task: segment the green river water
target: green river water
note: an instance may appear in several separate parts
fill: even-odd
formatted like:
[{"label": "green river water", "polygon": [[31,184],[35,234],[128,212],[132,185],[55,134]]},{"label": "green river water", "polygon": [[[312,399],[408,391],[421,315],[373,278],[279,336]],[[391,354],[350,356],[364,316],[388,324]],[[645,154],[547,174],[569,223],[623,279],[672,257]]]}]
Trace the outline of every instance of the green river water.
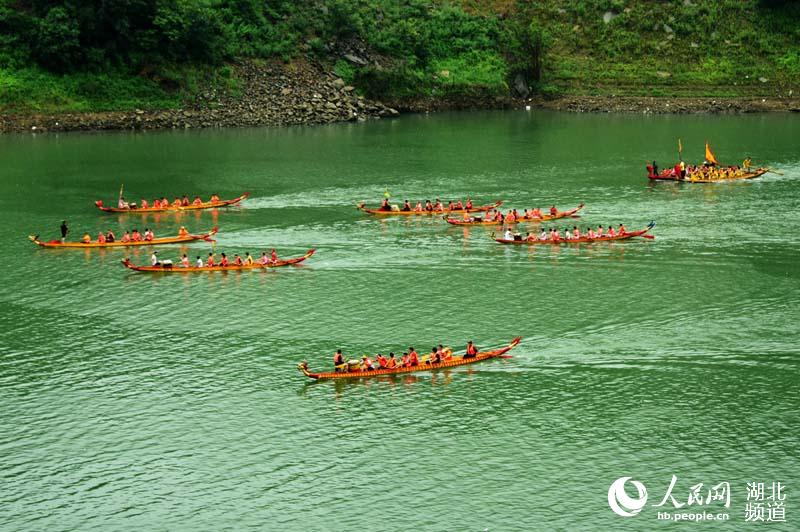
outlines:
[{"label": "green river water", "polygon": [[[685,503],[693,485],[730,483],[730,507],[716,500],[688,511],[729,512],[729,521],[686,524],[688,529],[746,529],[747,481],[785,485],[785,529],[800,527],[799,373],[800,337],[800,121],[796,115],[698,116],[582,115],[519,111],[406,116],[397,120],[303,128],[0,137],[0,240],[4,243],[0,295],[0,530],[208,530],[253,528],[295,530],[646,530],[662,526],[657,511],[687,511],[658,505],[675,474],[674,498]],[[376,220],[354,209],[357,201],[377,202],[387,188],[396,200],[471,197],[480,204],[502,199],[512,208],[586,205],[582,218],[558,224],[643,226],[655,219],[655,239],[557,248],[501,246],[490,240],[491,228],[453,228],[439,219]],[[303,266],[262,272],[154,276],[126,271],[119,259],[148,262],[148,250],[38,250],[25,236],[57,237],[61,219],[68,220],[74,240],[86,231],[152,226],[158,235],[174,234],[181,223],[194,232],[220,226],[215,252],[255,253],[275,246],[282,258],[318,250]],[[481,347],[503,345],[517,334],[524,338],[511,357],[448,371],[352,382],[309,382],[294,367],[305,358],[313,369],[328,368],[336,347],[349,355],[446,343],[460,349],[471,338]],[[739,163],[744,155],[781,170],[749,182],[703,185],[646,182],[644,164],[654,157],[662,167],[674,162],[678,136],[688,161],[700,159],[707,138],[722,161]],[[240,209],[146,218],[99,213],[92,200],[114,201],[122,182],[128,198],[219,193],[223,198],[252,193]],[[609,509],[608,486],[624,475],[645,483],[650,500],[638,516],[621,518]],[[210,243],[160,247],[161,258],[209,253]]]}]

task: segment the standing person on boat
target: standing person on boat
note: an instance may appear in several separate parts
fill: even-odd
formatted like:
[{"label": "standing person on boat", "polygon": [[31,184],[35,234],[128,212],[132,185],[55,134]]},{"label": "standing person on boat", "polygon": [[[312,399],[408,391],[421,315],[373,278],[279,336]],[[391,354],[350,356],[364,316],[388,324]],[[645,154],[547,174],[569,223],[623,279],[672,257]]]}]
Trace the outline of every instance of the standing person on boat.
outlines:
[{"label": "standing person on boat", "polygon": [[468,341],[465,356],[464,354],[463,358],[473,358],[477,355],[478,351],[476,347],[473,342],[474,341]]},{"label": "standing person on boat", "polygon": [[196,257],[196,261],[195,265],[197,268],[201,268],[204,267],[203,261],[202,260],[200,256],[199,255]]},{"label": "standing person on boat", "polygon": [[63,220],[61,225],[60,227],[61,237],[61,241],[62,245],[65,242],[66,236],[69,230],[67,225],[67,221]]},{"label": "standing person on boat", "polygon": [[344,358],[341,349],[338,349],[334,355],[333,359],[334,369],[335,372],[345,371],[347,366],[345,364]]},{"label": "standing person on boat", "polygon": [[111,243],[113,243],[115,241],[115,237],[114,233],[110,230],[109,229],[106,233],[105,238],[106,242]]},{"label": "standing person on boat", "polygon": [[414,349],[413,347],[409,347],[409,353],[408,366],[418,366],[419,364],[419,358],[418,354]]},{"label": "standing person on boat", "polygon": [[749,174],[752,161],[750,157],[749,156],[744,159],[742,165],[743,170]]},{"label": "standing person on boat", "polygon": [[468,211],[464,210],[463,215],[462,217],[464,222],[470,222],[472,218],[471,217]]},{"label": "standing person on boat", "polygon": [[411,208],[409,200],[405,200],[401,210],[405,212],[410,212],[411,210]]}]

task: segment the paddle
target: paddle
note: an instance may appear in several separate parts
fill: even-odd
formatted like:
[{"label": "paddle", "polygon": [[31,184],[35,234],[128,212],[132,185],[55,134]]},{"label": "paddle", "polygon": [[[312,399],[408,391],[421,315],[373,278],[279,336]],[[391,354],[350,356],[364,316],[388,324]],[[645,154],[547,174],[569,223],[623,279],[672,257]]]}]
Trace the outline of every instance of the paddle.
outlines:
[{"label": "paddle", "polygon": [[646,235],[642,235],[643,238],[650,239],[655,239],[654,235],[644,234]]},{"label": "paddle", "polygon": [[775,173],[775,174],[783,176],[786,175],[782,172],[778,171],[771,168],[767,168],[767,172]]}]

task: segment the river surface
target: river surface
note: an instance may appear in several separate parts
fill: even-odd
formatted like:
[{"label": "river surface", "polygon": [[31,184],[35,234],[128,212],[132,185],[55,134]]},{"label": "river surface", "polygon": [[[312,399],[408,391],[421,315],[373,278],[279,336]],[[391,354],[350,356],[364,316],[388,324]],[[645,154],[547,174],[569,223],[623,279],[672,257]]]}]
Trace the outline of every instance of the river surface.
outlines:
[{"label": "river surface", "polygon": [[[800,524],[800,326],[800,120],[796,115],[700,116],[579,115],[520,111],[409,116],[390,121],[303,128],[0,137],[0,241],[4,242],[0,302],[0,528],[7,530],[178,530],[183,529],[386,530],[653,529],[660,510],[728,512],[729,521],[688,525],[692,529],[741,529],[744,524],[749,482],[783,483],[787,526]],[[643,227],[653,219],[655,239],[555,248],[502,246],[490,240],[491,228],[455,228],[438,219],[378,220],[357,211],[356,201],[377,202],[387,190],[395,200],[472,197],[478,204],[503,199],[509,207],[573,207],[585,201],[583,217],[555,225]],[[238,274],[151,275],[128,272],[119,261],[149,262],[149,251],[37,249],[25,236],[55,237],[64,218],[76,240],[86,231],[150,227],[163,237],[183,225],[195,232],[220,225],[215,253],[258,253],[275,247],[282,258],[319,250],[304,266]],[[511,358],[440,372],[344,383],[310,383],[295,368],[305,358],[313,369],[328,368],[336,347],[351,355],[445,344],[461,349],[470,338],[483,348],[502,345],[518,334],[524,339]],[[678,136],[688,162],[701,159],[706,138],[722,162],[739,163],[744,156],[781,170],[747,182],[705,185],[646,182],[644,164],[654,157],[662,167],[675,162]],[[122,183],[127,198],[252,194],[242,207],[215,212],[142,217],[99,213],[92,201],[114,202]],[[644,483],[650,500],[638,516],[620,518],[609,509],[608,486],[624,475]],[[699,482],[702,494],[722,482],[730,483],[730,507],[718,501],[676,509],[671,501],[658,508],[675,474],[673,497],[682,504]],[[204,243],[159,248],[161,258],[206,255],[213,247]]]}]

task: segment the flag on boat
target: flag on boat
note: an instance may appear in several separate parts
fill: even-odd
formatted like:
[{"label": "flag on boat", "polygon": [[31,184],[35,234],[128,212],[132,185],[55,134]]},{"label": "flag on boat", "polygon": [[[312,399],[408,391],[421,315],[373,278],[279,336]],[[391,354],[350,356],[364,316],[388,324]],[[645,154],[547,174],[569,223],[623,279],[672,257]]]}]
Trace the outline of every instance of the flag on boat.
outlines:
[{"label": "flag on boat", "polygon": [[682,158],[682,145],[681,140],[682,139],[678,138],[678,146],[679,158],[683,159]]},{"label": "flag on boat", "polygon": [[711,150],[709,145],[707,141],[706,140],[705,147],[705,160],[710,163],[717,165],[719,164],[715,156]]},{"label": "flag on boat", "polygon": [[390,193],[387,188],[384,193],[384,195],[387,199],[388,198],[390,197]]}]

